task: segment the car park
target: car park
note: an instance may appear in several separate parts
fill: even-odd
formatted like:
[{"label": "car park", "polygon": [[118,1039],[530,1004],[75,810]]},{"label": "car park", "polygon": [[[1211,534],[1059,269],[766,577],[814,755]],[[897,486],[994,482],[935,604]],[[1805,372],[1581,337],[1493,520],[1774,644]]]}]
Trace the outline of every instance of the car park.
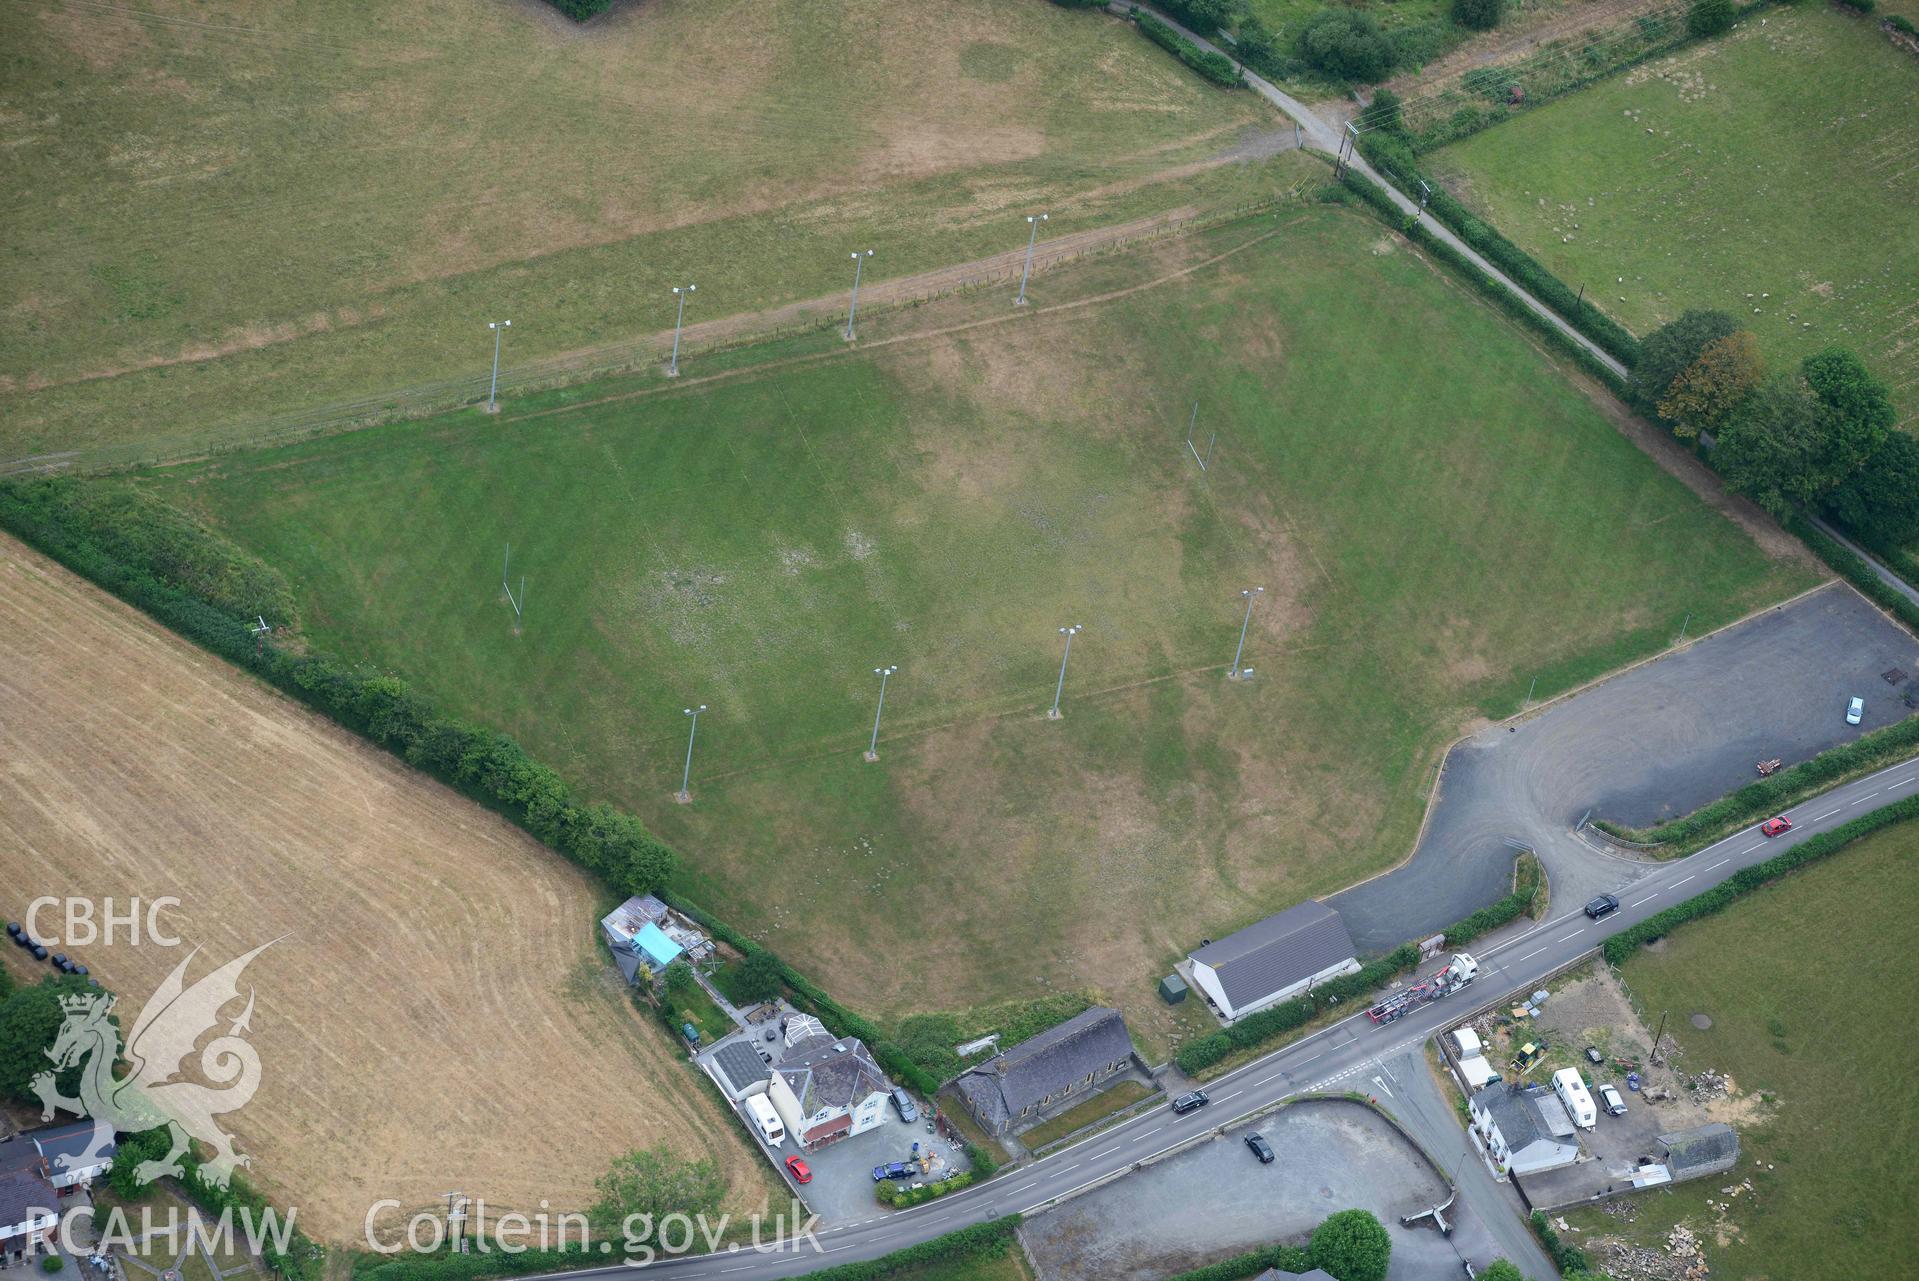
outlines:
[{"label": "car park", "polygon": [[1274,1150],[1261,1134],[1254,1132],[1246,1135],[1244,1141],[1248,1147],[1262,1164],[1270,1164],[1274,1162],[1275,1156]]},{"label": "car park", "polygon": [[1609,1083],[1603,1083],[1598,1088],[1600,1105],[1606,1113],[1612,1116],[1621,1116],[1627,1112],[1627,1107],[1617,1087]]},{"label": "car park", "polygon": [[1765,822],[1761,828],[1762,834],[1768,837],[1774,837],[1791,829],[1793,825],[1790,819],[1784,816],[1777,816]]},{"label": "car park", "polygon": [[1846,715],[1846,723],[1850,725],[1857,725],[1861,723],[1864,711],[1864,699],[1856,696],[1850,699]]},{"label": "car park", "polygon": [[895,1087],[892,1092],[892,1098],[902,1121],[906,1123],[912,1123],[918,1119],[918,1113],[917,1108],[909,1093],[903,1088]]},{"label": "car park", "polygon": [[795,1183],[802,1184],[810,1183],[812,1179],[812,1173],[810,1168],[802,1158],[796,1155],[790,1155],[785,1160],[785,1165]]},{"label": "car park", "polygon": [[1618,909],[1620,905],[1619,901],[1616,897],[1609,894],[1603,894],[1590,901],[1583,910],[1588,917],[1595,920]]},{"label": "car park", "polygon": [[1207,1095],[1202,1091],[1193,1091],[1176,1097],[1172,1100],[1171,1107],[1175,1114],[1182,1115],[1189,1113],[1207,1105],[1210,1101]]},{"label": "car park", "polygon": [[873,1168],[872,1174],[873,1182],[879,1182],[889,1179],[906,1179],[914,1177],[919,1172],[909,1163],[896,1161]]}]

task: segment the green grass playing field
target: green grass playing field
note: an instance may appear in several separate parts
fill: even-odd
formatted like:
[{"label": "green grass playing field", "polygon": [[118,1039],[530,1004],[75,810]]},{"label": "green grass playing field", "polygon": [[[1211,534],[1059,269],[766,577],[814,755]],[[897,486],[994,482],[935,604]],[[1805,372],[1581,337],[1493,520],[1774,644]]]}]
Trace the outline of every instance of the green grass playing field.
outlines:
[{"label": "green grass playing field", "polygon": [[1690,307],[1721,308],[1755,331],[1773,367],[1792,367],[1805,355],[1837,343],[1851,347],[1890,383],[1908,420],[1919,411],[1919,239],[1919,176],[1912,123],[1919,115],[1919,60],[1892,45],[1870,20],[1827,5],[1769,8],[1725,37],[1649,63],[1440,151],[1430,165],[1454,191],[1486,211],[1495,225],[1642,335]]},{"label": "green grass playing field", "polygon": [[868,279],[908,275],[1019,247],[1028,211],[1052,210],[1051,237],[1182,207],[1237,204],[1261,194],[1241,168],[1192,169],[1238,148],[1244,128],[1280,126],[1250,96],[1210,88],[1116,20],[1031,0],[925,4],[888,0],[647,0],[577,29],[538,0],[421,0],[393,7],[329,0],[289,5],[161,0],[135,7],[28,0],[0,8],[0,132],[9,192],[0,345],[0,458],[134,441],[235,434],[274,414],[488,371],[488,320],[513,319],[508,365],[670,329],[673,285],[699,284],[689,321],[745,313],[844,289],[851,249],[876,248]]},{"label": "green grass playing field", "polygon": [[[1729,1072],[1742,1094],[1727,1116],[1741,1132],[1742,1157],[1734,1172],[1632,1199],[1638,1213],[1630,1223],[1593,1211],[1568,1216],[1582,1233],[1567,1238],[1590,1248],[1590,1234],[1616,1233],[1643,1244],[1662,1244],[1673,1223],[1692,1225],[1716,1277],[1786,1277],[1825,1281],[1900,1274],[1919,1234],[1919,1184],[1910,1155],[1919,1140],[1919,1071],[1908,1020],[1892,1012],[1919,941],[1919,825],[1910,823],[1873,836],[1712,919],[1685,925],[1658,947],[1628,960],[1623,973],[1639,1004],[1655,1018],[1669,1010],[1686,1069]],[[1749,1178],[1755,1192],[1728,1200],[1719,1188]],[[1707,1031],[1690,1024],[1695,1012],[1711,1018]]]},{"label": "green grass playing field", "polygon": [[[1433,762],[1463,725],[1516,710],[1535,674],[1540,698],[1668,644],[1690,610],[1695,634],[1815,581],[1801,561],[1778,562],[1629,442],[1520,332],[1356,213],[1300,207],[1044,277],[1028,313],[987,295],[878,319],[860,349],[594,405],[584,392],[229,458],[163,472],[154,482],[290,572],[317,643],[404,671],[450,707],[505,729],[588,791],[630,806],[687,855],[686,889],[857,1005],[892,1013],[1087,986],[1126,1006],[1147,1044],[1166,1043],[1151,983],[1175,955],[1234,926],[1390,866],[1410,847]],[[1241,588],[1265,586],[1246,647],[1252,683],[1224,681],[1241,618]],[[861,761],[884,663],[896,663],[877,766]],[[1067,624],[1086,625],[1072,652],[1062,723],[1045,720]],[[676,805],[690,704],[704,703],[689,806]],[[1212,472],[1203,475],[1183,442],[1194,399],[1200,445],[1219,431]],[[499,584],[506,542],[528,598],[518,621]]]}]

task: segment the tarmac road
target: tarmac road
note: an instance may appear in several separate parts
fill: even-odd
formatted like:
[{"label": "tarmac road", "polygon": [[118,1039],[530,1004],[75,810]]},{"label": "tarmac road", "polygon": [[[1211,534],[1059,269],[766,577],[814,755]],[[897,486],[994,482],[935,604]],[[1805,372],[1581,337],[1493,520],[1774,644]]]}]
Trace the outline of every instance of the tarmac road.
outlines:
[{"label": "tarmac road", "polygon": [[[972,1224],[1013,1213],[1035,1212],[1094,1184],[1129,1173],[1138,1166],[1299,1093],[1375,1088],[1370,1077],[1473,1008],[1532,989],[1556,969],[1593,950],[1604,938],[1725,879],[1739,870],[1868,809],[1919,793],[1919,760],[1911,760],[1835,789],[1789,811],[1795,829],[1770,841],[1751,827],[1681,861],[1640,867],[1617,912],[1597,922],[1587,921],[1574,898],[1558,896],[1555,917],[1480,953],[1480,980],[1464,995],[1433,1003],[1387,1025],[1373,1025],[1363,1012],[1236,1070],[1206,1087],[1213,1104],[1181,1118],[1157,1109],[1030,1165],[944,1199],[821,1232],[815,1246],[685,1257],[652,1264],[678,1281],[792,1277],[825,1266],[873,1258]],[[606,1278],[636,1270],[615,1266],[556,1275]],[[1478,1188],[1472,1194],[1490,1216],[1497,1209]]]}]

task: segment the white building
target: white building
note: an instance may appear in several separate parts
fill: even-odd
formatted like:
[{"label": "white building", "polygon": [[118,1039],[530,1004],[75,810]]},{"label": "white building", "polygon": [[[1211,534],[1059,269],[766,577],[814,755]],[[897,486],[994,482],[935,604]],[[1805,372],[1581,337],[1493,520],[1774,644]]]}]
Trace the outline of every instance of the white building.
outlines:
[{"label": "white building", "polygon": [[891,1084],[860,1040],[851,1037],[835,1040],[823,1034],[809,1037],[795,1044],[773,1071],[767,1095],[785,1124],[786,1132],[809,1151],[838,1139],[856,1135],[887,1121]]},{"label": "white building", "polygon": [[[10,1153],[0,1152],[0,1161],[7,1161],[12,1168],[0,1167],[0,1266],[10,1264],[27,1255],[47,1248],[59,1219],[59,1197],[44,1173],[42,1159],[30,1139],[17,1138],[0,1145],[0,1149],[16,1149]],[[26,1166],[13,1163],[8,1158],[22,1155],[20,1148],[32,1153],[34,1165]]]},{"label": "white building", "polygon": [[1318,901],[1306,901],[1189,954],[1193,983],[1226,1021],[1234,1020],[1299,994],[1334,977],[1360,970],[1351,937],[1338,914]]},{"label": "white building", "polygon": [[1574,1164],[1580,1152],[1571,1123],[1558,1099],[1551,1092],[1536,1086],[1515,1091],[1501,1082],[1480,1090],[1469,1101],[1473,1129],[1503,1174],[1526,1175]]}]

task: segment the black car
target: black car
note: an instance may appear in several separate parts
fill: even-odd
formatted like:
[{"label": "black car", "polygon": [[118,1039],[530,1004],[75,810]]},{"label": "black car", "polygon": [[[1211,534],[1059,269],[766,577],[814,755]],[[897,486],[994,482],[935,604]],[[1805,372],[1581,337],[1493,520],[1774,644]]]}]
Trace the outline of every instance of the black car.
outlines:
[{"label": "black car", "polygon": [[1189,1113],[1207,1105],[1210,1101],[1207,1095],[1202,1091],[1193,1091],[1176,1097],[1172,1100],[1171,1107],[1176,1114],[1183,1115]]},{"label": "black car", "polygon": [[879,1182],[889,1179],[906,1179],[915,1177],[919,1171],[907,1162],[892,1162],[874,1168],[872,1172],[872,1181]]},{"label": "black car", "polygon": [[1585,914],[1590,918],[1595,920],[1616,910],[1620,907],[1619,899],[1609,894],[1598,896],[1584,907]]},{"label": "black car", "polygon": [[1247,1145],[1262,1164],[1272,1164],[1276,1158],[1272,1146],[1257,1132],[1246,1135],[1244,1140]]}]

